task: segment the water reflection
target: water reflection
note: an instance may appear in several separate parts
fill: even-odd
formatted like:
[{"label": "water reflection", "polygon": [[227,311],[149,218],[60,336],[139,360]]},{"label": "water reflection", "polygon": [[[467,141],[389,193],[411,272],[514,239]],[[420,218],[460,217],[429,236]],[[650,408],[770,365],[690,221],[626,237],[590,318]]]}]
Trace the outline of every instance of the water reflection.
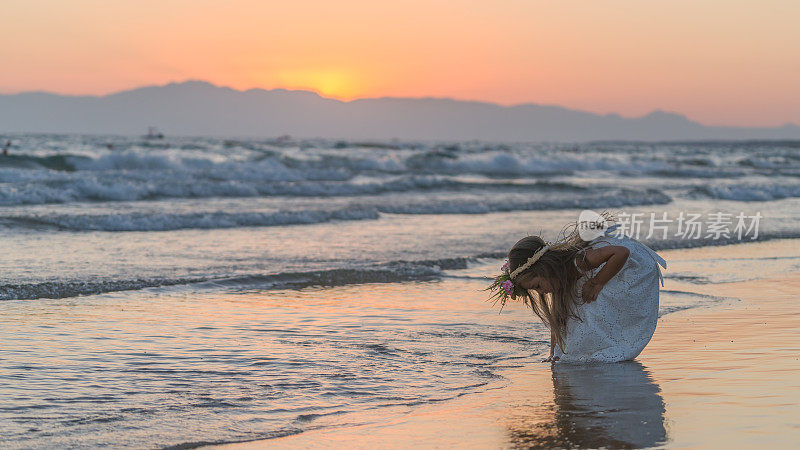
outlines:
[{"label": "water reflection", "polygon": [[508,427],[511,445],[517,447],[639,448],[656,446],[664,443],[667,437],[664,422],[665,409],[659,386],[653,382],[645,368],[639,362],[632,361],[614,364],[580,365],[554,364],[552,370],[554,403],[545,408],[535,408],[528,417],[513,421]]}]

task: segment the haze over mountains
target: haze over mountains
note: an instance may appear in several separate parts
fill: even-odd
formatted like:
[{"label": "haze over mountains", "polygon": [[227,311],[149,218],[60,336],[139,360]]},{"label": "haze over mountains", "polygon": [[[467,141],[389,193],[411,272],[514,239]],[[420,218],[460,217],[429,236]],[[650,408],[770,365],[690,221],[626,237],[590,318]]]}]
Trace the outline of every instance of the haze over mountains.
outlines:
[{"label": "haze over mountains", "polygon": [[656,111],[639,118],[624,118],[615,114],[602,115],[554,106],[523,104],[509,107],[491,103],[435,98],[376,98],[355,100],[347,102],[326,98],[310,91],[271,90],[255,89],[240,91],[200,81],[144,87],[103,96],[69,96],[40,92],[0,95],[0,132],[42,132],[141,135],[149,126],[156,126],[167,135],[270,137],[288,134],[292,136],[361,139],[382,139],[530,141],[651,140],[770,139],[800,139],[800,127],[792,124],[771,128],[723,127],[705,126],[678,114]]}]

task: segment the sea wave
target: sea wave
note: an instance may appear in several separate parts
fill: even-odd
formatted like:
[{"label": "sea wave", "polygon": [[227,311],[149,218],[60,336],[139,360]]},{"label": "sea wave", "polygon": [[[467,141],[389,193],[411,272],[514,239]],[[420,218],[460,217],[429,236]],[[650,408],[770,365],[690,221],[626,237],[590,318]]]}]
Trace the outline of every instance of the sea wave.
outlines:
[{"label": "sea wave", "polygon": [[199,288],[209,289],[222,287],[228,289],[298,289],[310,286],[335,286],[370,283],[382,283],[436,278],[442,276],[444,270],[463,269],[470,263],[479,259],[466,257],[435,260],[409,261],[401,260],[383,263],[367,268],[335,268],[312,271],[260,274],[244,274],[239,276],[209,277],[147,278],[107,280],[79,279],[46,281],[26,283],[12,283],[0,285],[0,300],[27,300],[43,298],[63,298],[92,295],[120,291],[137,290],[149,288],[182,285],[194,285]]},{"label": "sea wave", "polygon": [[401,214],[482,214],[496,212],[560,209],[571,208],[611,208],[623,206],[667,204],[672,201],[671,197],[656,189],[635,190],[629,189],[610,189],[591,192],[584,195],[552,196],[546,195],[539,198],[529,199],[512,198],[481,201],[463,200],[416,202],[383,205],[378,208],[379,212]]},{"label": "sea wave", "polygon": [[163,231],[185,229],[208,229],[313,224],[335,221],[364,220],[378,219],[381,214],[480,214],[496,212],[574,208],[607,208],[624,206],[662,204],[669,203],[672,198],[657,190],[644,190],[618,189],[620,190],[591,192],[585,195],[543,195],[536,199],[509,197],[496,199],[484,196],[477,198],[446,198],[389,200],[381,198],[352,203],[336,209],[300,209],[259,212],[246,211],[242,212],[212,211],[187,213],[143,212],[96,214],[67,214],[9,215],[0,219],[0,224],[10,228],[34,228],[49,227],[60,230],[121,232],[126,231]]},{"label": "sea wave", "polygon": [[800,185],[794,184],[772,183],[768,184],[764,183],[757,184],[749,183],[741,184],[724,184],[694,187],[689,193],[691,196],[725,200],[745,201],[752,202],[778,200],[788,198],[800,197]]},{"label": "sea wave", "polygon": [[311,180],[266,180],[252,179],[223,180],[171,172],[168,176],[145,176],[139,173],[110,176],[65,176],[57,173],[34,180],[22,173],[11,174],[0,171],[0,204],[5,206],[107,201],[132,201],[177,198],[196,198],[229,197],[235,198],[283,196],[292,197],[333,197],[373,195],[396,192],[448,190],[469,190],[521,192],[540,192],[557,190],[579,192],[589,189],[573,183],[541,180],[524,181],[464,180],[449,176],[429,175],[408,175],[385,177],[359,177],[345,181]]},{"label": "sea wave", "polygon": [[664,186],[673,184],[676,178],[706,179],[713,183],[707,188],[699,188],[694,194],[726,199],[759,199],[798,196],[798,188],[780,185],[748,188],[729,186],[725,180],[780,175],[795,180],[800,168],[793,148],[775,147],[731,148],[618,144],[553,145],[543,144],[494,145],[475,143],[447,144],[396,144],[333,142],[296,142],[289,146],[266,142],[226,142],[200,139],[153,146],[117,138],[111,151],[98,139],[91,140],[91,145],[55,140],[28,144],[43,146],[0,158],[0,205],[7,206],[83,202],[134,201],[173,198],[302,196],[309,197],[376,195],[381,193],[441,190],[534,190],[557,189],[558,176],[570,176],[571,182],[563,189],[586,190],[578,180],[585,178],[593,185],[602,180],[623,182],[628,177],[662,178]]},{"label": "sea wave", "polygon": [[257,212],[230,213],[218,211],[213,212],[177,214],[161,213],[150,214],[140,213],[88,214],[25,216],[11,216],[0,219],[0,223],[14,227],[52,227],[57,229],[77,231],[162,231],[184,229],[208,229],[309,224],[328,222],[338,220],[362,220],[378,218],[378,211],[373,208],[346,209],[330,210]]},{"label": "sea wave", "polygon": [[138,290],[153,287],[181,285],[205,281],[205,278],[176,278],[172,279],[156,278],[139,278],[123,280],[65,280],[24,283],[13,283],[0,285],[0,300],[28,300],[44,298],[49,298],[53,299],[92,295],[119,291]]}]

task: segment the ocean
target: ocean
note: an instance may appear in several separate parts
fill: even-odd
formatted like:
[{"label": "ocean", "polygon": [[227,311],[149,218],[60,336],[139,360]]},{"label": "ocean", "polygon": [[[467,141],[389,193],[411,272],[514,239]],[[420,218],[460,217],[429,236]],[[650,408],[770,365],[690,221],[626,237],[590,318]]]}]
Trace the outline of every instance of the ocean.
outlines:
[{"label": "ocean", "polygon": [[[549,333],[527,310],[511,305],[503,310],[477,299],[515,240],[532,233],[551,239],[583,210],[610,211],[641,225],[639,239],[657,250],[800,238],[800,142],[599,142],[582,144],[394,141],[369,142],[282,138],[267,140],[192,138],[141,139],[137,137],[15,134],[0,137],[13,143],[8,156],[0,156],[0,426],[6,447],[187,447],[274,437],[347,422],[350,413],[408,408],[503,386],[502,368],[533,363],[548,351]],[[730,270],[698,271],[699,262],[684,261],[664,274],[668,285],[662,293],[661,314],[731,301],[692,287],[763,277],[800,268],[799,259],[791,256],[779,265],[738,257],[724,262]],[[700,228],[687,235],[682,218],[695,215]],[[737,216],[745,217],[746,227],[737,229]]]}]

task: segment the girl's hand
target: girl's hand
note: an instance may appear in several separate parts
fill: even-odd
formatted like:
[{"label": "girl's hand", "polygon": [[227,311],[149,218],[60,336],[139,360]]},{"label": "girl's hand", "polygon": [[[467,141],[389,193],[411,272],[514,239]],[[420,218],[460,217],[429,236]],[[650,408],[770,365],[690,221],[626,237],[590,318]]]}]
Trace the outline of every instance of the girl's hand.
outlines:
[{"label": "girl's hand", "polygon": [[548,358],[547,358],[541,362],[553,362],[559,359],[556,356],[554,359],[554,351],[556,344],[556,340],[555,335],[551,328],[550,333],[550,338],[551,336],[550,345],[550,349]]},{"label": "girl's hand", "polygon": [[596,300],[599,294],[603,287],[603,285],[597,282],[592,279],[588,279],[584,284],[582,288],[582,298],[585,303],[590,303]]},{"label": "girl's hand", "polygon": [[582,292],[582,298],[585,303],[594,302],[605,284],[618,274],[628,259],[630,252],[628,248],[623,246],[606,246],[598,249],[587,249],[584,253],[583,261],[579,262],[580,268],[584,270],[592,270],[602,265],[604,265],[595,276],[591,278],[583,285]]}]

